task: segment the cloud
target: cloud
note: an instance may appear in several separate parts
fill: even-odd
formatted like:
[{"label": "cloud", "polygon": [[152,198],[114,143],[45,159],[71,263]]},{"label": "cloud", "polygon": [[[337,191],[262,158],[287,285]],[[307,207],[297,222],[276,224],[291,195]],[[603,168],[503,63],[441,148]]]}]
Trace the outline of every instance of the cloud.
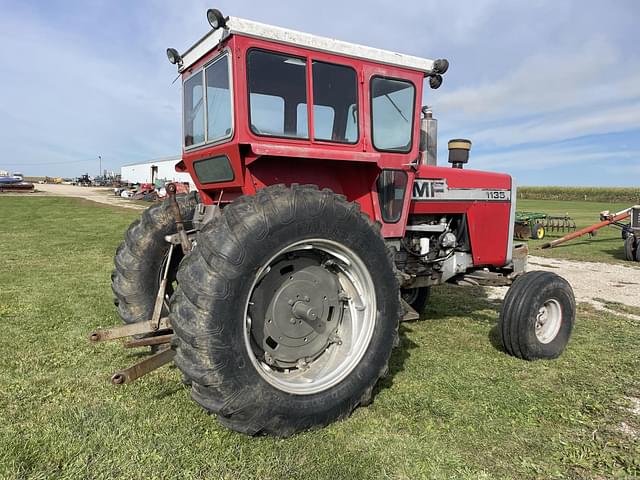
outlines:
[{"label": "cloud", "polygon": [[608,164],[632,161],[640,157],[640,149],[612,149],[596,150],[591,146],[544,145],[540,147],[522,148],[500,152],[481,153],[473,156],[474,168],[485,168],[494,170],[505,169],[515,169],[519,171],[536,170],[544,170],[552,167],[573,165],[577,167],[594,164],[602,167]]},{"label": "cloud", "polygon": [[627,105],[605,109],[589,108],[583,108],[576,112],[540,117],[530,121],[515,122],[510,124],[483,130],[476,131],[472,136],[477,143],[499,147],[513,146],[528,143],[557,142],[597,134],[620,132],[637,129],[640,125],[640,99]]},{"label": "cloud", "polygon": [[484,148],[500,148],[532,143],[551,143],[593,135],[634,130],[640,126],[640,65],[621,54],[620,50],[603,37],[596,37],[581,46],[579,50],[573,51],[567,46],[558,45],[554,52],[535,53],[521,60],[508,75],[472,85],[461,86],[440,96],[434,101],[436,111],[445,124],[442,132],[456,137],[455,130],[461,131]]},{"label": "cloud", "polygon": [[[523,3],[481,0],[456,3],[437,0],[411,0],[401,4],[380,0],[365,3],[328,0],[320,7],[302,4],[220,0],[215,4],[226,14],[430,58],[449,57],[452,65],[440,90],[426,90],[424,103],[432,104],[440,121],[441,145],[446,138],[465,136],[472,138],[478,166],[509,169],[509,158],[526,158],[533,166],[525,171],[533,174],[536,166],[567,176],[559,164],[592,165],[597,162],[591,154],[603,155],[595,137],[614,131],[631,138],[638,128],[640,107],[640,64],[636,47],[640,39],[635,23],[640,6],[635,2],[591,3],[587,6],[577,0],[538,0]],[[31,7],[28,2],[4,1],[0,25],[4,51],[11,52],[11,61],[0,64],[3,86],[0,90],[0,168],[20,168],[13,164],[59,164],[32,168],[29,174],[70,175],[97,171],[97,155],[101,155],[107,168],[117,169],[121,164],[176,153],[180,148],[180,85],[170,85],[177,73],[163,55],[167,45],[184,50],[206,32],[207,1],[141,0],[133,3],[122,0],[90,2],[53,0]],[[583,137],[592,149],[560,148],[556,143]],[[533,158],[550,158],[543,168]],[[596,181],[600,173],[584,172]]]},{"label": "cloud", "polygon": [[[2,115],[0,134],[0,156],[16,170],[21,162],[28,165],[35,163],[50,164],[57,161],[63,164],[86,159],[88,164],[63,167],[57,170],[97,172],[97,156],[102,154],[106,168],[114,169],[132,159],[178,151],[179,141],[179,84],[170,89],[170,76],[158,75],[160,69],[139,55],[124,55],[115,45],[113,50],[103,49],[77,32],[58,29],[34,17],[24,17],[30,12],[22,12],[20,16],[4,16],[0,21],[0,27],[5,37],[3,47],[14,54],[14,62],[0,66],[0,73],[5,79],[9,78],[16,94],[3,96],[0,108]],[[42,173],[55,173],[55,167],[42,167]]]}]

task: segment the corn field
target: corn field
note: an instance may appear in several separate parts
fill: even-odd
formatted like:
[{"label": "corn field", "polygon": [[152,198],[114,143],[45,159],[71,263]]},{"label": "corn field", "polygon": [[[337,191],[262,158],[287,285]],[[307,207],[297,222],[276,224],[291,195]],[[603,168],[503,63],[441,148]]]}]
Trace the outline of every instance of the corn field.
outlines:
[{"label": "corn field", "polygon": [[609,202],[633,204],[640,204],[640,188],[622,187],[610,187],[606,188],[586,187],[539,187],[535,186],[527,187],[518,188],[518,199],[543,200],[580,201],[601,202]]}]

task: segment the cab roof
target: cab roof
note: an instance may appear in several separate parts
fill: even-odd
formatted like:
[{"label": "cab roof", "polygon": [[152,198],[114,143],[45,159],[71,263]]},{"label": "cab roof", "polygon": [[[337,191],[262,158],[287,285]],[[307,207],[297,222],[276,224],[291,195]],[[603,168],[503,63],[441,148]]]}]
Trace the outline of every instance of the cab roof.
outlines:
[{"label": "cab roof", "polygon": [[430,74],[434,69],[434,60],[417,57],[329,38],[269,25],[236,17],[228,17],[225,26],[211,31],[204,36],[193,46],[182,54],[182,64],[179,69],[180,73],[194,64],[228,37],[234,34],[271,41],[282,44],[297,46],[313,50],[372,61],[378,63],[406,68]]}]

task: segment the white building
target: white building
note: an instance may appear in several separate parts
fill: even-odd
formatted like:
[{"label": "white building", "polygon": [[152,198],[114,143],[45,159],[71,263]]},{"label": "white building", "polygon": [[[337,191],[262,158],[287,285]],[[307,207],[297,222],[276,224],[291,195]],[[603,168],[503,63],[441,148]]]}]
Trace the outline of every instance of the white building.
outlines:
[{"label": "white building", "polygon": [[195,189],[195,185],[191,177],[188,173],[180,173],[175,171],[175,165],[181,160],[180,156],[167,157],[150,160],[145,162],[126,165],[121,167],[121,178],[123,182],[134,183],[154,183],[155,179],[178,182],[189,182],[191,189]]}]

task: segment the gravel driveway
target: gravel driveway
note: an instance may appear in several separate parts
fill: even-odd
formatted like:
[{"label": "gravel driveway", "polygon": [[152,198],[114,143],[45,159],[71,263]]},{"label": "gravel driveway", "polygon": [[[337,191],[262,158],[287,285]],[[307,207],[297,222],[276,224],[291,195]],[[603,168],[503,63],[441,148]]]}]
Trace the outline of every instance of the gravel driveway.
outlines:
[{"label": "gravel driveway", "polygon": [[[543,257],[529,256],[529,265],[528,270],[542,270],[556,273],[564,277],[571,285],[574,291],[577,302],[586,302],[598,309],[625,316],[640,321],[640,316],[618,311],[613,312],[601,300],[619,303],[634,307],[640,307],[640,268],[630,261],[628,266],[622,265],[548,258]],[[509,287],[500,287],[498,288],[489,288],[490,297],[503,299]]]},{"label": "gravel driveway", "polygon": [[70,185],[54,184],[35,184],[37,192],[35,195],[51,195],[82,198],[99,203],[138,210],[143,210],[148,207],[133,202],[115,195],[112,188],[102,187],[86,187]]}]

